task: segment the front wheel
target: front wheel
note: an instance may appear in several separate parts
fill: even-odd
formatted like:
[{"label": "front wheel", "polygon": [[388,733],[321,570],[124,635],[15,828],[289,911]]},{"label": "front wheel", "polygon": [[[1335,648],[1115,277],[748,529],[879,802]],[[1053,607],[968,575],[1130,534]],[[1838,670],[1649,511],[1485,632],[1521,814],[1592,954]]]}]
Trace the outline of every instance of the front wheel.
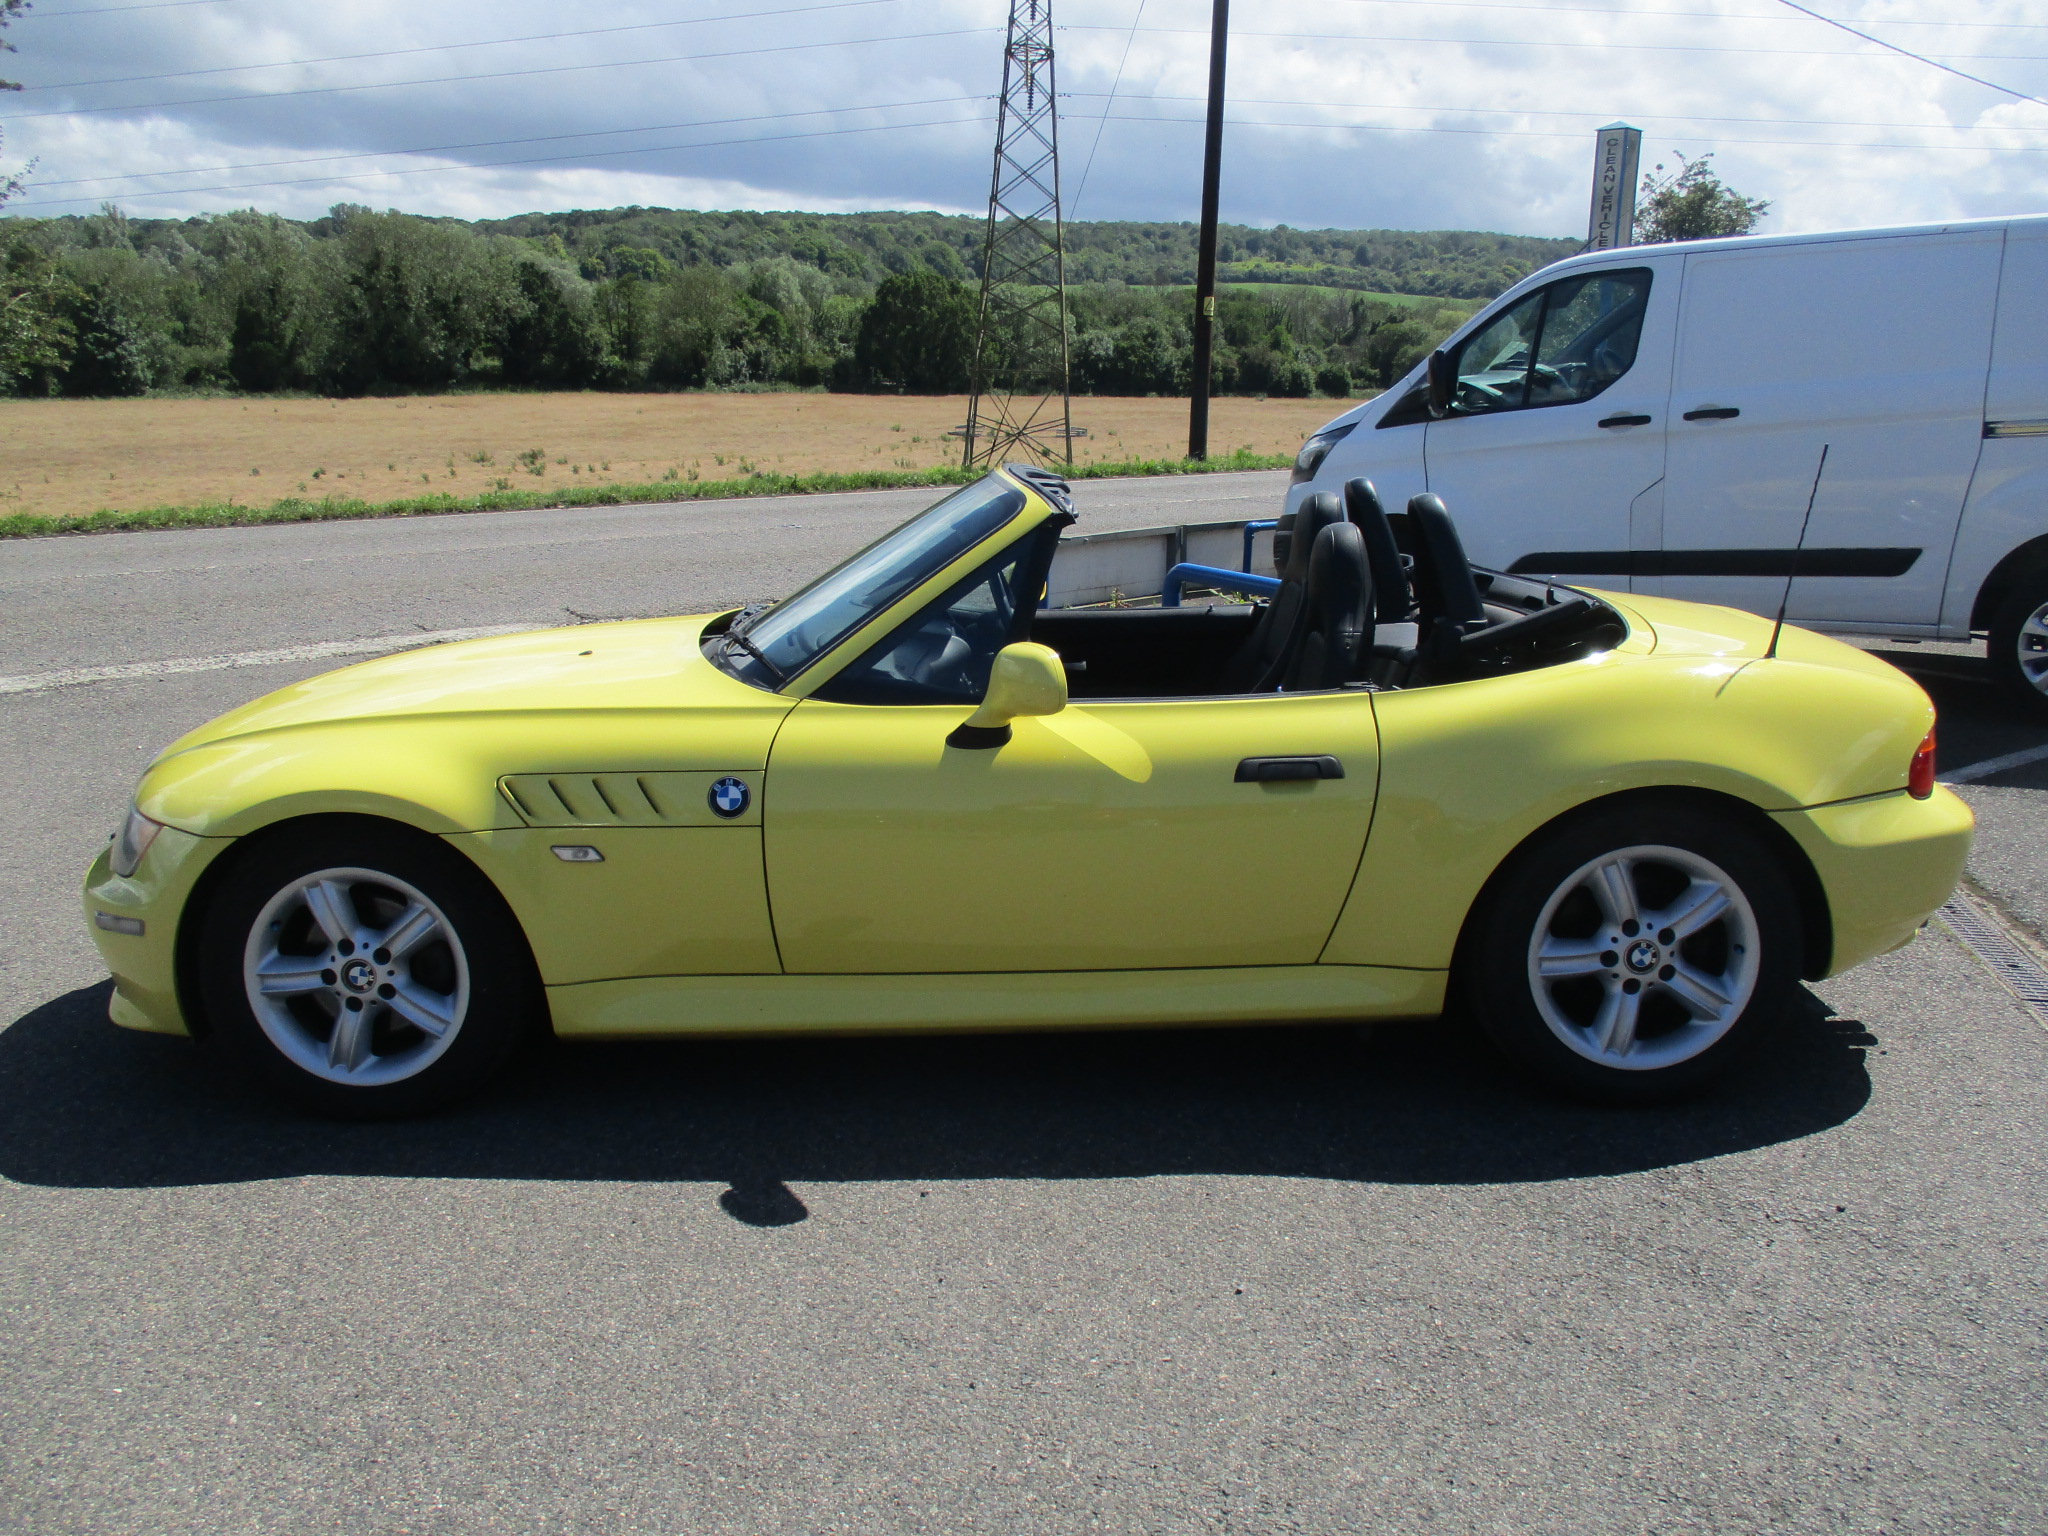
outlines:
[{"label": "front wheel", "polygon": [[479,1086],[543,1019],[542,993],[522,934],[492,886],[457,854],[424,835],[367,822],[340,822],[284,832],[251,850],[214,893],[201,928],[200,980],[207,1018],[221,1044],[272,1086],[317,1112],[350,1118],[382,1118],[430,1109]]},{"label": "front wheel", "polygon": [[1599,812],[1541,834],[1516,857],[1485,901],[1461,949],[1459,984],[1489,1038],[1514,1062],[1546,1083],[1580,1097],[1613,1103],[1650,1103],[1690,1093],[1724,1071],[1787,1011],[1797,991],[1801,941],[1799,912],[1775,853],[1738,821],[1678,803],[1640,803]]},{"label": "front wheel", "polygon": [[2011,699],[2036,720],[2048,722],[2048,572],[2037,572],[2020,581],[1999,605],[1989,626],[1988,660],[1993,675]]}]

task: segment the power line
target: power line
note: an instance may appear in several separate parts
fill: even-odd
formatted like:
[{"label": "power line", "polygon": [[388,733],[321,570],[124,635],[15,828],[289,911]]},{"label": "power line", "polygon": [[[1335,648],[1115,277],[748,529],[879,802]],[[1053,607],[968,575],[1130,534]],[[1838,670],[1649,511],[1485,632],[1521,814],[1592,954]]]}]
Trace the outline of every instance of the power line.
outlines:
[{"label": "power line", "polygon": [[[1367,34],[1332,34],[1301,32],[1232,30],[1232,38],[1255,38],[1294,41],[1385,42],[1463,46],[1481,46],[1724,53],[1755,55],[1868,58],[1857,50],[1823,50],[1688,44],[1627,43],[1608,40],[1501,39]],[[1954,54],[1946,57],[2021,62],[2048,61],[2048,56],[2004,54],[1986,55]],[[1206,29],[1157,26],[1141,29],[1150,34],[1208,36]],[[1061,30],[1122,31],[1121,27],[1085,24],[1067,24]]]},{"label": "power line", "polygon": [[[1508,4],[1498,0],[1345,0],[1345,3],[1414,6],[1435,10],[1458,8],[1545,14],[1556,13],[1655,18],[1693,18],[1719,20],[1753,20],[1792,23],[1792,18],[1770,13],[1649,9],[1605,6]],[[1891,18],[1865,23],[1871,25],[2007,30],[2048,30],[2043,23],[1959,21]]]},{"label": "power line", "polygon": [[[121,194],[125,200],[187,196],[220,192],[235,192],[293,186],[346,184],[388,177],[549,164],[640,154],[648,154],[865,133],[984,123],[991,120],[986,117],[954,118],[925,122],[814,130],[790,134],[765,135],[683,144],[647,146],[574,155],[531,157],[454,166],[407,167],[337,176],[287,179]],[[95,203],[108,200],[97,195],[53,200],[39,205],[52,207]],[[37,203],[36,199],[22,198],[21,205]]]},{"label": "power line", "polygon": [[163,108],[250,102],[265,103],[301,97],[438,84],[461,83],[662,64],[699,62],[815,49],[987,34],[1001,29],[982,27],[955,29],[872,38],[799,43],[757,48],[490,72],[423,79],[249,93],[225,97],[59,109],[8,115],[1,122],[15,122],[47,117],[158,110]]},{"label": "power line", "polygon": [[38,20],[52,20],[127,12],[189,7],[203,4],[238,3],[238,0],[152,0],[146,3],[101,7],[91,9],[28,13]]},{"label": "power line", "polygon": [[[1113,105],[1144,12],[1146,0],[1139,0],[1132,25],[1108,96],[1109,103]],[[1077,209],[1084,193],[1108,118],[1106,107],[1105,114],[1098,122],[1098,127],[1077,190],[1069,208]],[[1077,93],[1066,93],[1071,96]]]},{"label": "power line", "polygon": [[[330,163],[376,157],[430,155],[644,133],[669,132],[851,112],[905,109],[988,100],[987,95],[962,95],[747,116],[426,146],[404,146],[340,154],[39,181],[36,189],[175,176],[202,176]],[[1554,109],[1516,108],[1469,108],[1434,105],[1237,97],[1237,105],[1539,117],[1591,118],[1592,114]],[[1822,120],[1629,113],[1646,121],[1791,126],[1864,127],[1962,132],[2019,132],[2024,130],[1960,124],[1874,120]],[[1098,123],[1097,141],[1119,95],[1115,92],[1062,92],[1069,100],[1105,99],[1105,112],[1094,115]],[[1147,93],[1120,98],[1125,101],[1192,102],[1205,100],[1202,96]],[[1825,145],[1829,140],[1785,140],[1789,143]],[[1156,119],[1119,117],[1124,121],[1152,121]],[[1983,146],[1994,153],[2000,146]]]},{"label": "power line", "polygon": [[[1782,4],[1806,16],[1907,58],[1922,63],[1951,75],[2018,99],[2048,106],[2048,100],[1996,83],[1955,68],[1950,65],[1886,41],[1796,3],[1796,0],[1778,0]],[[2028,56],[2008,56],[2018,60]],[[1951,57],[1978,57],[1957,55]]]},{"label": "power line", "polygon": [[[1280,122],[1252,119],[1230,118],[1232,127],[1412,134],[1444,134],[1517,138],[1580,139],[1581,132],[1545,129],[1506,129],[1313,122]],[[1700,135],[1701,141],[1714,144],[1764,145],[1816,149],[1887,149],[1984,154],[2019,153],[2048,153],[2048,145],[2011,147],[1960,145],[1935,145],[1864,141],[1819,141],[1806,139],[1742,138]],[[1201,126],[1203,119],[1188,117],[1136,117],[1117,115],[1115,120],[1155,124]]]},{"label": "power line", "polygon": [[[1619,115],[1648,121],[1726,123],[1772,126],[1863,127],[1980,133],[2002,133],[2048,131],[1992,125],[1876,120],[1800,119],[1657,114],[1621,111]],[[1233,96],[1235,104],[1292,107],[1422,112],[1537,117],[1544,116],[1590,119],[1597,114],[1581,111],[1519,107],[1470,108],[1440,105],[1343,101],[1310,101],[1287,98],[1249,98]],[[1149,93],[1122,99],[1175,102],[1205,101],[1204,96]],[[1069,97],[1099,99],[1106,94],[1100,92],[1068,92]],[[1618,115],[1611,110],[1598,115]]]},{"label": "power line", "polygon": [[150,177],[215,175],[388,156],[447,154],[470,150],[568,141],[573,139],[674,131],[849,112],[943,105],[990,99],[984,94],[868,104],[713,120],[701,120],[628,128],[597,130],[435,146],[416,146],[279,160],[51,180],[37,180],[34,185],[39,189]]},{"label": "power line", "polygon": [[665,21],[594,28],[521,37],[477,40],[308,59],[297,59],[105,79],[48,83],[24,87],[28,91],[69,90],[279,68],[303,67],[487,47],[555,41],[738,20],[844,10],[898,2],[902,0],[833,0],[829,3]]}]

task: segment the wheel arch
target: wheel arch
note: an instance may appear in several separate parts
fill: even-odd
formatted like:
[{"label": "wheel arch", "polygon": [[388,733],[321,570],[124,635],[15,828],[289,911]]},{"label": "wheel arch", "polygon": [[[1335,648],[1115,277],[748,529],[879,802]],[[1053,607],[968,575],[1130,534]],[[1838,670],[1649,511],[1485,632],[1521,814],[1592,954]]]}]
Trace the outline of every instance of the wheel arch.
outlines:
[{"label": "wheel arch", "polygon": [[382,836],[397,835],[437,849],[474,874],[481,888],[489,892],[524,948],[537,984],[539,975],[530,940],[513,907],[489,875],[459,846],[414,824],[391,817],[351,812],[319,812],[287,817],[235,839],[234,844],[203,871],[182,906],[173,949],[174,981],[179,1006],[190,1034],[201,1039],[210,1031],[199,984],[200,946],[205,911],[218,887],[249,858],[287,837],[319,830],[341,830],[352,827]]},{"label": "wheel arch", "polygon": [[1988,629],[1996,611],[2019,582],[2031,576],[2048,575],[2048,535],[2042,535],[2018,545],[1999,560],[1982,582],[1973,602],[1969,623],[1973,631]]},{"label": "wheel arch", "polygon": [[1709,789],[1685,787],[1653,787],[1623,791],[1580,803],[1530,831],[1496,866],[1467,910],[1455,948],[1452,970],[1454,989],[1465,970],[1469,947],[1494,895],[1527,849],[1564,827],[1614,809],[1655,804],[1681,804],[1738,821],[1758,835],[1786,873],[1801,920],[1800,976],[1808,981],[1827,976],[1833,953],[1833,919],[1823,884],[1809,857],[1788,831],[1761,808],[1737,796]]}]

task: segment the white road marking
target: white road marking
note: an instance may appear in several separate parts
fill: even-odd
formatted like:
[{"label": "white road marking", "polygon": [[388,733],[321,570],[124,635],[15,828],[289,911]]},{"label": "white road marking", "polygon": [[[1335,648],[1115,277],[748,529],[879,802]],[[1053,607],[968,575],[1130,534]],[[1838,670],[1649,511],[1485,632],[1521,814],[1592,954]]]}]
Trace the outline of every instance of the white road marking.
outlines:
[{"label": "white road marking", "polygon": [[109,681],[146,678],[252,667],[293,664],[329,658],[381,654],[449,642],[524,632],[547,625],[507,624],[323,642],[272,650],[83,667],[33,674],[0,677],[0,695],[18,695]]},{"label": "white road marking", "polygon": [[2048,758],[2048,744],[2005,754],[1938,775],[1939,782],[1950,784],[1969,782]]}]

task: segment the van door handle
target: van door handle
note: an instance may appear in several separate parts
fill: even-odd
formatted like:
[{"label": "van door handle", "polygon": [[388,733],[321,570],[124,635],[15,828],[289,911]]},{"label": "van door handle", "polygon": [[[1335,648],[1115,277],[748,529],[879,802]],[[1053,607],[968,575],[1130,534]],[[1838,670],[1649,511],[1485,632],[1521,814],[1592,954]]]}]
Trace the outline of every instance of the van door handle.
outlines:
[{"label": "van door handle", "polygon": [[1737,418],[1740,414],[1739,408],[1731,407],[1705,407],[1684,412],[1682,419],[1688,422],[1700,420],[1721,420]]},{"label": "van door handle", "polygon": [[1237,767],[1234,781],[1240,783],[1263,782],[1280,782],[1325,779],[1343,779],[1344,773],[1341,763],[1336,757],[1327,755],[1304,756],[1250,757],[1241,760]]},{"label": "van door handle", "polygon": [[1647,414],[1618,414],[1601,420],[1596,424],[1601,428],[1616,428],[1646,425],[1652,423],[1652,417]]}]

